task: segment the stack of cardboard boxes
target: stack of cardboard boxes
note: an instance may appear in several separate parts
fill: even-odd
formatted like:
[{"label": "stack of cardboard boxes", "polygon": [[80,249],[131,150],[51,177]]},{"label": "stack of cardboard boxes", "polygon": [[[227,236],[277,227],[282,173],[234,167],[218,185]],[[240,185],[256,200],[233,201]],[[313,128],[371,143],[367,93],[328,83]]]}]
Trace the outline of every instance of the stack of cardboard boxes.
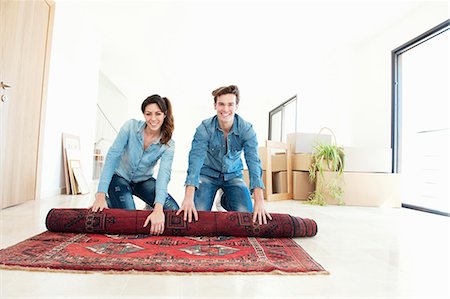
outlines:
[{"label": "stack of cardboard boxes", "polygon": [[[346,205],[355,206],[369,206],[378,207],[382,206],[393,207],[401,207],[400,175],[391,173],[391,159],[392,153],[390,148],[362,147],[344,147],[345,158],[344,163],[345,164],[343,176],[344,201]],[[288,134],[288,142],[294,146],[293,163],[293,174],[294,180],[293,184],[294,194],[294,199],[304,200],[305,194],[296,195],[296,190],[302,190],[309,193],[314,187],[309,185],[302,176],[306,176],[302,172],[307,171],[311,163],[312,155],[312,148],[315,143],[310,134],[300,133]],[[326,170],[323,177],[318,176],[317,186],[322,184],[321,180],[330,180],[337,174]],[[324,135],[320,135],[320,143],[331,144],[331,136]],[[327,201],[330,205],[338,203],[327,195]]]},{"label": "stack of cardboard boxes", "polygon": [[312,159],[312,155],[307,153],[294,153],[292,157],[293,159],[292,167],[293,175],[293,200],[307,200],[309,196],[315,189],[315,183],[312,183],[309,178],[309,167],[311,164]]},{"label": "stack of cardboard boxes", "polygon": [[[271,161],[272,183],[272,193],[287,193],[287,158],[286,153],[275,152],[271,154]],[[263,174],[264,178],[263,181],[266,182],[267,168],[268,161],[267,156],[267,152],[265,147],[259,147],[258,154],[262,164]]]},{"label": "stack of cardboard boxes", "polygon": [[[263,181],[265,186],[264,197],[267,200],[292,199],[292,173],[290,164],[292,159],[290,150],[288,144],[276,142],[266,141],[266,147],[258,147],[258,154],[262,164],[263,174]],[[243,174],[245,182],[249,185],[249,177],[248,170],[244,170]],[[270,179],[267,175],[270,170],[271,175]],[[270,156],[270,161],[267,157]]]},{"label": "stack of cardboard boxes", "polygon": [[[401,207],[400,175],[391,173],[391,148],[372,148],[344,147],[345,157],[345,166],[343,176],[344,201],[346,205],[354,206],[393,207]],[[287,153],[271,153],[272,193],[288,193],[289,182],[289,176],[292,181],[292,199],[305,201],[316,187],[309,179],[309,168],[311,164],[313,147],[319,139],[321,143],[331,143],[331,136],[301,133],[288,134],[288,141],[293,151],[291,158],[291,176],[288,175]],[[263,182],[267,185],[267,166],[268,160],[266,147],[259,147],[259,154],[263,169]],[[336,173],[325,170],[323,178],[319,175],[317,185],[325,182],[320,180],[330,180]],[[338,204],[330,197],[326,195],[328,204]],[[248,183],[248,170],[244,170],[244,180]],[[265,198],[270,200],[271,195],[265,192]]]},{"label": "stack of cardboard boxes", "polygon": [[315,183],[312,183],[309,178],[309,168],[312,162],[312,158],[313,146],[318,142],[325,144],[331,144],[331,136],[324,134],[300,133],[292,133],[287,135],[287,143],[292,145],[293,151],[292,159],[293,159],[292,167],[293,173],[293,199],[298,200],[307,200],[309,196],[315,189]]}]

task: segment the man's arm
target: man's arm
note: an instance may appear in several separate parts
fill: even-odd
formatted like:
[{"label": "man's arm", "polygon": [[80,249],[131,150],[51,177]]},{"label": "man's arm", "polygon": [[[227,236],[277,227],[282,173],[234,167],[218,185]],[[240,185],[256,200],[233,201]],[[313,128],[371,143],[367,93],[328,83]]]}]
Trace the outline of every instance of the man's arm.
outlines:
[{"label": "man's arm", "polygon": [[262,181],[262,169],[261,162],[258,155],[258,144],[256,134],[251,125],[243,135],[244,137],[243,148],[244,146],[244,155],[247,165],[249,171],[250,185],[250,189],[254,196],[254,203],[253,222],[259,222],[259,224],[267,224],[267,219],[272,220],[271,215],[265,210],[264,203],[264,194],[263,196],[264,185]]},{"label": "man's arm", "polygon": [[253,190],[254,198],[254,207],[253,218],[253,222],[257,222],[260,224],[267,224],[267,218],[272,221],[272,217],[265,209],[264,204],[264,200],[263,189],[262,189],[258,187]]}]

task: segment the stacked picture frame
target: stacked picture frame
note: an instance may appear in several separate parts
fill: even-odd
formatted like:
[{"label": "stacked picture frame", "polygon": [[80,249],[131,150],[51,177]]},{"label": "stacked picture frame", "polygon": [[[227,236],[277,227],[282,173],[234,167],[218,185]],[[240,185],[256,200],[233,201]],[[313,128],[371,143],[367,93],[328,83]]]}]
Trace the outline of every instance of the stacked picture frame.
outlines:
[{"label": "stacked picture frame", "polygon": [[87,182],[85,178],[81,164],[81,159],[80,140],[79,136],[63,133],[62,136],[62,140],[63,162],[64,166],[65,186],[66,194],[69,195],[86,194],[90,192],[89,184]]}]

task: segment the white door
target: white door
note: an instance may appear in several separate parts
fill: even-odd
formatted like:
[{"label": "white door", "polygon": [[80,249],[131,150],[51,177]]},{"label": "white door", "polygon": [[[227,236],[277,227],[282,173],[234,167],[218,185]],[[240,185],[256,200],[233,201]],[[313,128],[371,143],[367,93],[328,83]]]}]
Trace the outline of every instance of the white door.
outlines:
[{"label": "white door", "polygon": [[41,121],[46,89],[46,74],[50,44],[53,6],[44,0],[24,1],[0,0],[0,83],[0,94],[2,98],[0,105],[0,209],[35,199],[38,174],[39,140]]}]

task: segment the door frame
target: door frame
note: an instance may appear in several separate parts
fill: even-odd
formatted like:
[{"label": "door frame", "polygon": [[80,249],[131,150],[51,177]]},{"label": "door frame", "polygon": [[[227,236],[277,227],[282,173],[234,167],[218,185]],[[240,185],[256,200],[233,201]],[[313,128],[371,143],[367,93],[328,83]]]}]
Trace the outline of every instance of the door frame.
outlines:
[{"label": "door frame", "polygon": [[[392,173],[399,173],[402,168],[401,162],[402,148],[402,96],[400,87],[400,83],[402,78],[401,65],[402,64],[401,55],[407,51],[417,46],[450,29],[450,19],[447,20],[400,46],[391,51],[391,109],[391,137],[392,159]],[[402,203],[402,207],[445,216],[450,216],[449,213],[406,203]]]},{"label": "door frame", "polygon": [[47,36],[45,53],[44,72],[43,78],[41,99],[40,116],[40,120],[38,138],[38,151],[37,155],[36,176],[35,193],[34,197],[37,202],[41,199],[41,183],[42,175],[41,177],[42,170],[44,131],[46,114],[48,87],[50,65],[51,51],[52,39],[53,35],[54,19],[55,8],[56,4],[54,0],[43,0],[49,7],[49,12],[47,32]]}]

